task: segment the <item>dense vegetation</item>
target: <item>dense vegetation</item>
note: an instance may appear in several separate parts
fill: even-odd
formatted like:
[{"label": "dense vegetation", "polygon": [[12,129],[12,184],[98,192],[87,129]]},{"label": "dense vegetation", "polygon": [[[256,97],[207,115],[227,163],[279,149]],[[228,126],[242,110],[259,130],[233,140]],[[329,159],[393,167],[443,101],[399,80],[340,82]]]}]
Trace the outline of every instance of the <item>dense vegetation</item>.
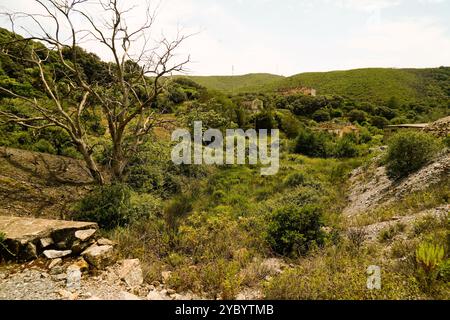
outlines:
[{"label": "dense vegetation", "polygon": [[262,89],[264,87],[284,78],[281,76],[270,74],[247,74],[249,75],[233,76],[190,76],[189,78],[201,85],[209,89],[233,93],[253,91],[258,88]]},{"label": "dense vegetation", "polygon": [[412,106],[421,107],[442,105],[448,107],[450,72],[449,66],[431,69],[387,69],[377,68],[311,73],[304,73],[288,77],[278,77],[274,75],[257,75],[218,77],[192,77],[192,79],[200,83],[207,88],[227,92],[262,92],[299,87],[311,87],[316,89],[319,95],[337,95],[360,102],[367,102],[379,104],[387,104],[393,97],[401,104],[408,103]]},{"label": "dense vegetation", "polygon": [[[120,256],[142,259],[147,282],[161,280],[161,270],[173,271],[167,285],[180,291],[188,290],[214,298],[233,299],[245,287],[260,289],[268,299],[391,299],[448,298],[449,274],[448,220],[417,221],[405,242],[397,242],[387,257],[385,246],[400,230],[390,229],[375,243],[363,245],[362,237],[341,213],[346,204],[349,172],[380,157],[385,125],[406,122],[421,122],[448,115],[448,68],[424,70],[385,70],[375,69],[319,74],[307,74],[281,80],[270,75],[253,75],[234,79],[177,77],[164,79],[164,90],[155,105],[166,113],[161,117],[180,127],[192,128],[192,121],[203,120],[203,127],[257,129],[279,128],[281,132],[280,172],[274,176],[260,176],[260,165],[194,166],[175,166],[170,159],[171,144],[168,129],[154,130],[127,164],[123,181],[97,186],[70,211],[70,218],[96,221],[118,244]],[[80,158],[80,154],[62,130],[51,128],[40,130],[5,121],[0,124],[0,145]],[[391,138],[386,160],[395,177],[409,175],[408,168],[418,169],[434,156],[438,138],[407,132]],[[19,91],[24,95],[45,101],[49,98],[42,88],[33,66],[20,63],[0,52],[0,84]],[[364,218],[371,222],[377,217],[417,211],[448,203],[449,185],[440,185],[421,194],[416,194]],[[111,165],[111,145],[106,137],[108,128],[96,104],[92,104],[83,120],[89,129],[86,134],[95,146],[91,152],[105,170]],[[78,52],[87,80],[104,87],[107,80],[102,72],[109,65],[81,48]],[[383,267],[383,291],[368,291],[366,267],[374,264]],[[3,92],[0,96],[0,111],[9,110],[20,116],[28,105]],[[314,86],[319,90],[319,96],[283,95],[274,89],[298,85]],[[262,263],[269,257],[280,257],[292,265],[285,273],[274,273]],[[48,70],[58,70],[58,66],[50,58],[47,63]],[[1,42],[11,35],[7,30],[0,30]],[[17,46],[12,54],[18,56],[27,51]],[[405,153],[419,156],[405,158]]]}]

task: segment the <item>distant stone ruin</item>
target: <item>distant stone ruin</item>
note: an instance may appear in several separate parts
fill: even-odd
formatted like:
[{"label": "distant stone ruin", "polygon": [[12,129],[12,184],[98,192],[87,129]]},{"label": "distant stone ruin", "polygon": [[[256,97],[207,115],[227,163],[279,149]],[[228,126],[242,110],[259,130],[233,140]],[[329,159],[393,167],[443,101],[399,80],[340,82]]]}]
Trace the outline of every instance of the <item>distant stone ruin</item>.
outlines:
[{"label": "distant stone ruin", "polygon": [[351,123],[340,123],[327,122],[320,124],[320,125],[317,130],[321,131],[325,131],[338,137],[343,137],[344,135],[353,133],[357,135],[358,135],[360,130],[356,126]]},{"label": "distant stone ruin", "polygon": [[308,87],[295,87],[293,88],[280,89],[279,92],[279,93],[286,96],[295,95],[301,94],[315,97],[316,95],[317,97],[317,93],[316,89]]},{"label": "distant stone ruin", "polygon": [[450,116],[442,118],[432,123],[408,124],[388,125],[385,129],[389,135],[394,132],[407,129],[410,130],[424,131],[425,132],[430,133],[438,137],[445,137],[450,134]]}]

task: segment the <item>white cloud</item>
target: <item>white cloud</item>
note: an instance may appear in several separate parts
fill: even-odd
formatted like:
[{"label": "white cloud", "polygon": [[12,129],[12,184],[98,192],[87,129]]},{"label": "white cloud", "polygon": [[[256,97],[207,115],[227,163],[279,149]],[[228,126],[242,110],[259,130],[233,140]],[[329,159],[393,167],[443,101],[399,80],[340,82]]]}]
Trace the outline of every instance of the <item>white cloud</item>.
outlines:
[{"label": "white cloud", "polygon": [[347,41],[346,45],[349,51],[353,52],[353,59],[346,62],[350,67],[361,66],[412,67],[425,67],[434,64],[434,66],[445,65],[449,65],[450,39],[446,32],[447,30],[431,19],[422,18],[418,19],[408,18],[399,20],[384,22],[377,25],[367,26],[367,28],[358,32],[353,38]]},{"label": "white cloud", "polygon": [[401,2],[401,0],[331,0],[334,4],[341,7],[363,11],[375,11],[385,9],[391,7],[398,6]]}]

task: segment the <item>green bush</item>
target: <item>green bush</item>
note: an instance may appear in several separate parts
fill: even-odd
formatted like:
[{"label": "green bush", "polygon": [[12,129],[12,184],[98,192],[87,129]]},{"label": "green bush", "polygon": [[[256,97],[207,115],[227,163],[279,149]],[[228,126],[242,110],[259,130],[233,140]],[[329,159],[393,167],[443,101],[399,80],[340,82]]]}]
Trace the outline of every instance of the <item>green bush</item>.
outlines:
[{"label": "green bush", "polygon": [[51,154],[55,154],[57,153],[55,148],[53,147],[51,143],[43,139],[41,139],[33,145],[33,149],[36,151]]},{"label": "green bush", "polygon": [[439,268],[439,279],[440,279],[445,282],[450,282],[450,259],[448,259],[443,262],[443,264],[442,262]]},{"label": "green bush", "polygon": [[103,186],[97,188],[82,199],[75,205],[73,218],[77,220],[97,222],[100,227],[109,230],[119,226],[125,226],[131,222],[135,213],[131,205],[130,199],[132,194],[131,190],[128,186],[121,184],[112,184],[114,185]]},{"label": "green bush", "polygon": [[448,135],[443,139],[444,143],[447,147],[448,148],[450,148],[450,134]]},{"label": "green bush", "polygon": [[278,128],[283,131],[286,135],[286,136],[290,138],[294,138],[297,136],[301,126],[300,122],[292,113],[287,110],[283,110],[283,112],[280,111],[276,113],[276,114],[275,118],[278,124]]},{"label": "green bush", "polygon": [[306,177],[304,173],[300,172],[296,172],[289,175],[284,179],[283,184],[286,186],[291,187],[295,187],[300,185],[304,185],[306,181]]},{"label": "green bush", "polygon": [[181,194],[173,199],[171,202],[169,202],[164,211],[165,216],[166,224],[170,230],[175,231],[177,228],[179,219],[185,216],[192,211],[193,207],[193,202],[194,200],[191,194],[190,196]]},{"label": "green bush", "polygon": [[274,212],[268,225],[267,240],[274,251],[280,254],[294,256],[299,256],[307,253],[310,248],[315,245],[322,245],[324,241],[324,234],[321,229],[322,225],[322,212],[316,205],[308,205],[301,207],[291,205],[281,208]]},{"label": "green bush", "polygon": [[353,140],[352,142],[352,138],[348,136],[344,136],[344,137],[338,140],[335,146],[334,152],[334,156],[338,158],[350,158],[355,157],[359,155],[359,151],[357,146]]},{"label": "green bush", "polygon": [[312,116],[313,119],[318,122],[325,122],[330,120],[331,119],[329,111],[325,109],[322,109],[315,111]]},{"label": "green bush", "polygon": [[396,179],[404,177],[421,168],[425,164],[432,159],[439,149],[439,144],[437,139],[431,135],[421,132],[406,131],[398,133],[391,138],[388,144],[388,152],[386,158],[386,164],[388,175],[392,178]]},{"label": "green bush", "polygon": [[294,150],[295,153],[301,154],[313,157],[327,157],[330,152],[330,147],[331,139],[329,135],[323,132],[314,132],[308,129],[304,129],[300,131],[300,132],[295,141]]},{"label": "green bush", "polygon": [[349,112],[348,117],[351,122],[355,122],[362,123],[367,120],[367,113],[363,111],[355,109],[354,109]]},{"label": "green bush", "polygon": [[376,127],[381,129],[389,125],[389,121],[385,118],[380,116],[375,116],[371,118],[371,124]]},{"label": "green bush", "polygon": [[427,242],[422,242],[416,250],[416,261],[418,269],[418,279],[423,281],[424,286],[429,288],[437,278],[441,270],[439,268],[443,261],[445,254],[444,247],[439,245],[434,244]]},{"label": "green bush", "polygon": [[444,249],[442,246],[436,245],[427,242],[423,242],[425,243],[420,244],[416,251],[416,261],[419,266],[428,274],[432,272],[439,266],[442,261],[444,257]]}]

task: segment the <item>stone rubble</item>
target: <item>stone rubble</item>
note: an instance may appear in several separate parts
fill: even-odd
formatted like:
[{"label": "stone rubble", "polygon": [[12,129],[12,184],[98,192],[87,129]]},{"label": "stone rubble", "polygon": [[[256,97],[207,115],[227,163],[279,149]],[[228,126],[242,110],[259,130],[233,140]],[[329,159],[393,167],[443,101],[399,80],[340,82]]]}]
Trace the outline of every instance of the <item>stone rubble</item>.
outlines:
[{"label": "stone rubble", "polygon": [[81,254],[84,259],[91,265],[98,269],[102,269],[113,262],[113,247],[108,245],[101,246],[93,245],[87,249]]}]

